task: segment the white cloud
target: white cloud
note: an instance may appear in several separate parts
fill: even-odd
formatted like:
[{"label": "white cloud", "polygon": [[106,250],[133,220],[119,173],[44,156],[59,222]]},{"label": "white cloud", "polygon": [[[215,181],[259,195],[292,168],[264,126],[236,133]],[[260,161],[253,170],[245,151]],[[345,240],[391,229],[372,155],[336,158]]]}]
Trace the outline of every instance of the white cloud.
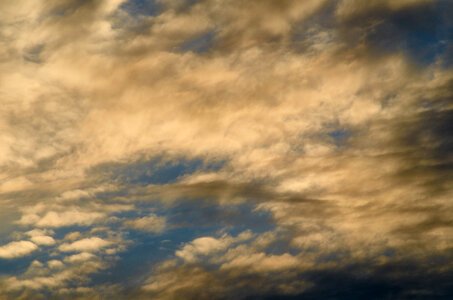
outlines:
[{"label": "white cloud", "polygon": [[280,255],[267,255],[264,253],[250,253],[252,254],[247,254],[236,257],[232,260],[225,263],[221,266],[221,269],[231,269],[236,268],[245,269],[249,271],[253,270],[254,271],[259,272],[274,271],[287,270],[287,269],[300,267],[300,263],[297,258],[287,253]]},{"label": "white cloud", "polygon": [[75,254],[65,258],[64,260],[71,263],[84,261],[92,259],[96,257],[96,256],[91,253],[85,252],[81,252],[83,253]]},{"label": "white cloud", "polygon": [[18,257],[25,256],[38,249],[37,245],[29,241],[14,241],[2,246],[0,246],[0,258],[13,258]]},{"label": "white cloud", "polygon": [[175,252],[176,256],[180,257],[186,261],[191,262],[195,261],[199,255],[206,255],[211,253],[220,251],[225,249],[231,242],[219,239],[216,239],[212,237],[202,237],[194,240],[190,243],[185,245],[182,249]]},{"label": "white cloud", "polygon": [[11,277],[6,280],[5,281],[8,290],[19,290],[25,288],[35,290],[41,289],[45,287],[52,288],[64,285],[65,281],[69,279],[73,274],[69,271],[64,271],[55,274],[51,276],[37,276],[30,279],[19,279],[16,277]]},{"label": "white cloud", "polygon": [[42,217],[36,214],[24,214],[21,218],[17,223],[24,225],[34,225],[40,227],[50,227],[55,228],[68,226],[75,225],[83,225],[87,226],[92,224],[100,220],[105,217],[105,214],[101,212],[89,212],[80,210],[72,209],[73,210],[59,212],[53,211],[48,212]]},{"label": "white cloud", "polygon": [[116,186],[110,185],[100,185],[102,186],[92,187],[93,188],[79,189],[69,190],[62,193],[57,197],[55,199],[60,202],[74,201],[78,200],[82,198],[92,198],[98,193],[104,192],[110,190],[114,190]]},{"label": "white cloud", "polygon": [[217,239],[212,237],[204,237],[198,238],[187,244],[180,250],[176,251],[175,255],[183,259],[188,262],[193,262],[197,260],[200,255],[211,255],[217,252],[225,250],[234,243],[244,241],[250,239],[253,235],[248,231],[244,231],[235,238],[228,235],[224,235],[220,238]]},{"label": "white cloud", "polygon": [[78,239],[81,235],[81,233],[77,231],[73,232],[71,232],[65,235],[64,240],[74,240]]},{"label": "white cloud", "polygon": [[105,240],[98,237],[90,237],[92,238],[87,238],[73,242],[74,243],[64,243],[57,248],[61,251],[66,252],[74,252],[83,251],[94,252],[111,245],[111,242]]},{"label": "white cloud", "polygon": [[30,238],[30,240],[39,245],[45,245],[47,246],[55,244],[55,240],[50,236],[34,236]]},{"label": "white cloud", "polygon": [[124,225],[131,228],[143,231],[154,232],[161,232],[165,229],[166,225],[166,218],[164,217],[160,217],[154,214],[149,215],[149,216],[136,219],[132,220],[128,220],[124,222]]},{"label": "white cloud", "polygon": [[35,229],[25,232],[25,234],[31,237],[38,236],[42,236],[51,234],[55,234],[54,233],[52,230],[38,229]]},{"label": "white cloud", "polygon": [[43,267],[43,265],[40,261],[36,260],[35,260],[31,263],[30,268],[36,267],[34,268],[37,268]]},{"label": "white cloud", "polygon": [[64,267],[64,265],[61,261],[57,260],[51,260],[47,262],[47,266],[48,264],[49,268],[54,269],[58,269]]},{"label": "white cloud", "polygon": [[61,194],[61,195],[56,199],[60,201],[73,200],[77,200],[84,197],[88,197],[86,198],[93,196],[91,195],[93,194],[88,191],[78,189],[76,190],[67,191]]}]

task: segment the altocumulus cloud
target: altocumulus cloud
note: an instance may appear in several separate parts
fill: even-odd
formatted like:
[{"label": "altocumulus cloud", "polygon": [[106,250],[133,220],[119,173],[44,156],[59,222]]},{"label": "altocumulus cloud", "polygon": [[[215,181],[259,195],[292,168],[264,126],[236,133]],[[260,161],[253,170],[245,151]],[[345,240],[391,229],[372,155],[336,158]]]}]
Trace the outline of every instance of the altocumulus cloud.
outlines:
[{"label": "altocumulus cloud", "polygon": [[0,299],[452,299],[453,188],[453,89],[452,0],[336,0],[228,0],[224,1],[192,0],[21,0],[0,2]]},{"label": "altocumulus cloud", "polygon": [[0,258],[7,258],[5,259],[19,257],[23,256],[28,255],[32,252],[38,249],[37,245],[29,241],[16,241],[0,246]]},{"label": "altocumulus cloud", "polygon": [[59,246],[59,250],[60,250],[64,252],[85,251],[98,251],[101,249],[111,244],[107,241],[97,237],[92,237],[90,238],[82,239],[69,244],[65,243]]},{"label": "altocumulus cloud", "polygon": [[124,222],[124,226],[125,225],[134,229],[145,231],[154,232],[160,232],[164,230],[166,226],[166,220],[164,217],[160,217],[154,214],[151,214],[151,215],[135,219],[131,219]]}]

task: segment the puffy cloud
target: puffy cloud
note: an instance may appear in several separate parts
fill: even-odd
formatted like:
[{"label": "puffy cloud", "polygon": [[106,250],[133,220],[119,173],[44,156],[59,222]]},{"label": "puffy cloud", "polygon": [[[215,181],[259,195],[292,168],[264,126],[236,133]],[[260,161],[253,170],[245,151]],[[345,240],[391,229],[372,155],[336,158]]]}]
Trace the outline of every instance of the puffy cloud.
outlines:
[{"label": "puffy cloud", "polygon": [[[277,241],[275,231],[257,235],[246,231],[235,237],[223,236],[219,238],[207,237],[198,238],[187,244],[180,250],[175,252],[176,256],[184,259],[183,264],[171,259],[160,264],[153,274],[142,288],[145,294],[153,297],[165,299],[176,298],[184,294],[204,298],[214,297],[220,292],[230,295],[255,296],[261,293],[265,294],[270,291],[278,291],[285,294],[292,294],[296,291],[303,291],[312,285],[308,282],[300,279],[296,281],[293,276],[314,266],[306,261],[311,259],[310,255],[294,256],[288,253],[278,254],[268,254],[262,251]],[[202,255],[203,257],[198,256],[198,260],[192,259],[197,255]],[[185,277],[188,280],[180,280]]]},{"label": "puffy cloud", "polygon": [[58,272],[48,270],[48,273],[38,274],[40,273],[32,274],[26,274],[30,276],[20,277],[12,276],[3,281],[7,288],[5,289],[10,292],[25,291],[31,290],[34,295],[40,294],[39,291],[45,289],[51,290],[65,287],[70,280],[76,280],[79,282],[86,280],[86,275],[103,268],[104,266],[98,262],[87,262],[71,267],[73,268],[64,269]]},{"label": "puffy cloud", "polygon": [[65,258],[65,260],[66,262],[75,263],[79,262],[84,261],[95,258],[95,257],[96,256],[91,253],[87,252],[83,252],[81,253],[72,255]]},{"label": "puffy cloud", "polygon": [[225,269],[238,268],[251,268],[251,270],[259,272],[273,271],[286,270],[299,267],[299,260],[291,255],[287,253],[280,255],[273,255],[267,256],[263,253],[255,253],[248,256],[242,257],[238,257],[222,265],[221,268]]},{"label": "puffy cloud", "polygon": [[39,216],[35,214],[27,214],[22,216],[18,223],[24,225],[35,225],[39,227],[61,227],[75,225],[90,225],[97,221],[101,220],[106,215],[100,212],[86,212],[73,210],[71,211],[58,212],[52,211],[48,212],[42,216]]},{"label": "puffy cloud", "polygon": [[81,233],[77,231],[73,232],[71,232],[65,235],[64,240],[74,240],[78,239],[81,235]]},{"label": "puffy cloud", "polygon": [[38,249],[37,245],[29,241],[13,241],[0,247],[0,258],[4,258],[7,259],[25,256]]},{"label": "puffy cloud", "polygon": [[29,239],[35,243],[39,245],[45,245],[47,246],[55,244],[55,240],[50,236],[33,236]]},{"label": "puffy cloud", "polygon": [[48,234],[53,234],[55,233],[51,230],[34,229],[24,233],[29,236],[30,236],[30,240],[36,244],[39,245],[45,245],[47,246],[54,245],[56,242],[53,237],[52,237]]},{"label": "puffy cloud", "polygon": [[250,232],[247,231],[242,233],[235,238],[225,235],[218,239],[211,237],[200,237],[185,245],[182,249],[175,252],[175,255],[183,259],[188,262],[193,262],[197,260],[200,255],[206,256],[207,255],[211,255],[218,252],[226,250],[231,244],[249,239],[253,236]]},{"label": "puffy cloud", "polygon": [[200,254],[204,255],[223,250],[225,250],[229,243],[223,240],[218,240],[214,238],[210,237],[203,237],[195,240],[188,245],[185,245],[183,249],[176,252],[176,255],[182,258],[187,261],[193,261],[196,259],[196,255]]},{"label": "puffy cloud", "polygon": [[41,236],[53,234],[55,233],[51,230],[39,229],[35,229],[25,232],[25,234],[31,237],[37,236]]},{"label": "puffy cloud", "polygon": [[61,261],[57,260],[51,260],[47,262],[47,266],[48,264],[49,268],[54,269],[58,269],[64,267],[64,265]]},{"label": "puffy cloud", "polygon": [[149,215],[149,216],[131,220],[124,221],[124,225],[131,228],[143,231],[152,232],[156,232],[158,233],[163,231],[166,227],[166,220],[164,217],[160,217],[154,214]]},{"label": "puffy cloud", "polygon": [[64,243],[57,248],[61,251],[66,252],[78,252],[82,251],[95,252],[100,250],[112,244],[111,243],[111,242],[105,240],[98,237],[93,237],[89,238],[85,238],[71,243]]}]

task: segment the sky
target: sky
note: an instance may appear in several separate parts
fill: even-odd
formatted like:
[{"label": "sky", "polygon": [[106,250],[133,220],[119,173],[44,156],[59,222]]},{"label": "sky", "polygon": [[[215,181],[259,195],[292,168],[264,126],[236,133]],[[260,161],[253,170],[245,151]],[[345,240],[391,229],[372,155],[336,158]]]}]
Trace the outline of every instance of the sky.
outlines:
[{"label": "sky", "polygon": [[0,2],[0,299],[157,299],[288,300],[301,299],[453,299],[453,0],[17,0]]}]

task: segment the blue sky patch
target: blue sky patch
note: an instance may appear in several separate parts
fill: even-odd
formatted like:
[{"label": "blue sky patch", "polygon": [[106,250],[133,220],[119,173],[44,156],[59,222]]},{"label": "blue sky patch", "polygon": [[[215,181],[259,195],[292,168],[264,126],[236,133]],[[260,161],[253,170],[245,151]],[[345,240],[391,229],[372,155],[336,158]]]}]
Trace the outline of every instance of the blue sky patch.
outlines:
[{"label": "blue sky patch", "polygon": [[141,15],[148,16],[155,16],[159,14],[161,10],[161,6],[154,0],[128,0],[121,5],[120,8],[121,9],[129,13],[130,15],[135,16]]},{"label": "blue sky patch", "polygon": [[179,177],[199,171],[214,171],[218,170],[224,165],[225,161],[212,161],[206,162],[201,159],[190,159],[190,160],[182,158],[169,161],[167,160],[163,160],[160,156],[151,160],[135,162],[130,164],[115,164],[99,166],[91,170],[94,172],[99,171],[108,174],[110,178],[124,184],[138,184],[144,186],[151,184],[166,184],[178,182]]},{"label": "blue sky patch", "polygon": [[344,129],[338,129],[328,133],[328,136],[332,138],[335,145],[337,146],[341,146],[345,145],[345,144],[349,138],[353,135],[353,131],[348,130]]},{"label": "blue sky patch", "polygon": [[214,45],[214,40],[216,36],[216,31],[213,30],[195,37],[195,38],[190,39],[179,46],[179,50],[183,52],[190,51],[197,53],[204,53],[209,51]]}]

